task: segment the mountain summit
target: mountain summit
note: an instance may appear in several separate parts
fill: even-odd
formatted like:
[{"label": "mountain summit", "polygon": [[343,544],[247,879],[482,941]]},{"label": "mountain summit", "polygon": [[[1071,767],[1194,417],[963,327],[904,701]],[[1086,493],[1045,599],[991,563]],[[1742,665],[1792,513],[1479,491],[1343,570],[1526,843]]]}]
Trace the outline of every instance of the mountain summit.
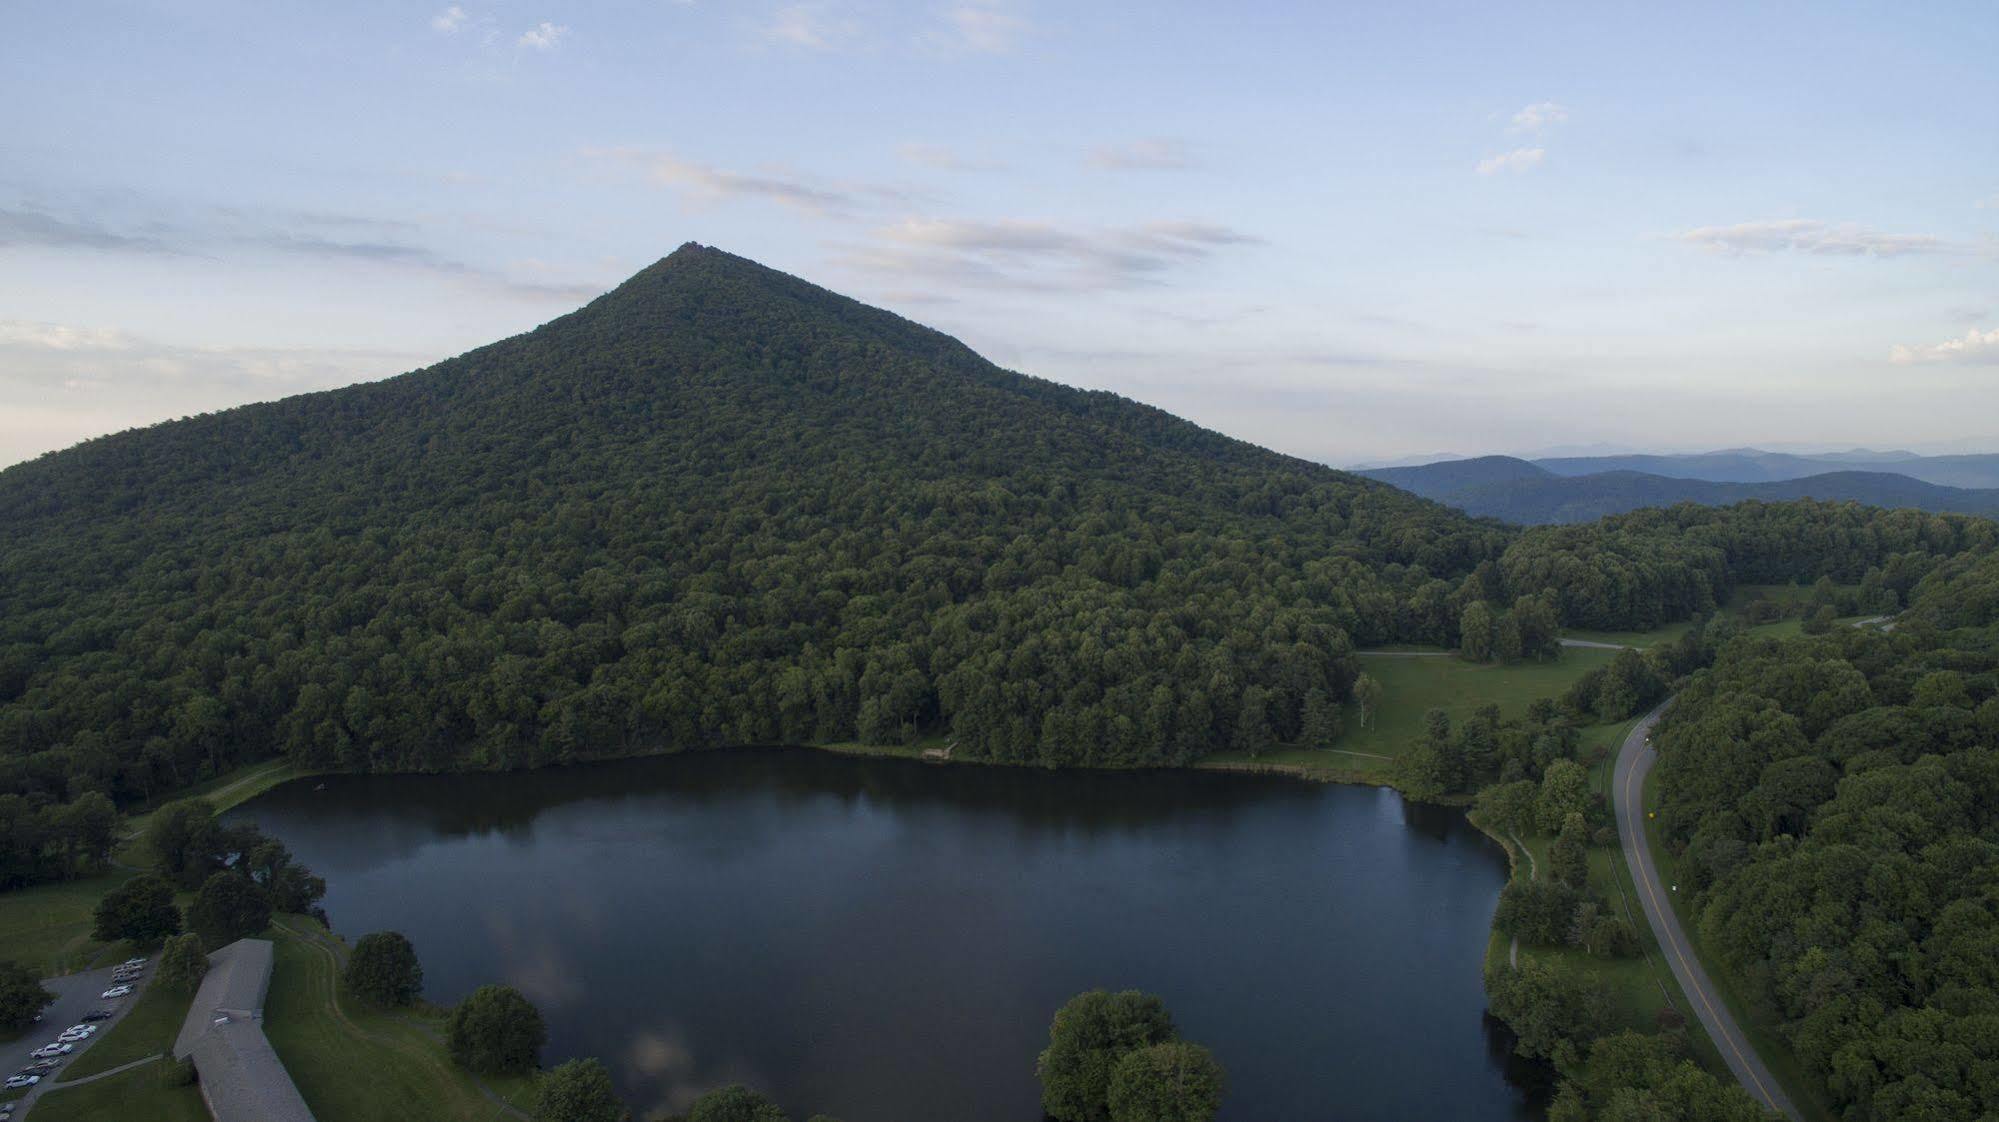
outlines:
[{"label": "mountain summit", "polygon": [[0,757],[22,790],[95,783],[132,798],[274,748],[311,767],[402,769],[519,766],[640,750],[737,743],[955,738],[962,757],[1116,764],[1156,763],[1294,739],[1347,692],[1354,641],[1451,640],[1455,582],[1504,549],[1511,534],[1378,484],[1238,442],[1135,402],[1000,370],[948,336],[718,250],[689,244],[579,310],[531,331],[400,377],[118,433],[1,472]]}]

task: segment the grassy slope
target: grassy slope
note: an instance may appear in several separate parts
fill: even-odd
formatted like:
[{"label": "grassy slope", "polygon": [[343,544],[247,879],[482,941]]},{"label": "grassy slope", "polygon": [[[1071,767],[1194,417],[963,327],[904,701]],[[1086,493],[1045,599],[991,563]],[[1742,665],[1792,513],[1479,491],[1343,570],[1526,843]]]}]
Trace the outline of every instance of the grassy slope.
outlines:
[{"label": "grassy slope", "polygon": [[1200,766],[1219,768],[1255,767],[1298,772],[1316,778],[1387,784],[1392,762],[1421,741],[1423,716],[1431,707],[1442,707],[1458,722],[1485,704],[1497,704],[1506,716],[1520,716],[1534,699],[1562,695],[1577,678],[1614,658],[1614,651],[1567,648],[1559,660],[1544,663],[1472,664],[1455,657],[1404,657],[1362,656],[1362,669],[1382,683],[1382,700],[1372,727],[1360,728],[1357,709],[1348,703],[1343,714],[1347,730],[1332,749],[1290,748],[1252,757],[1231,753],[1207,757]]},{"label": "grassy slope", "polygon": [[162,1078],[169,1069],[165,1060],[77,1087],[56,1087],[36,1101],[32,1114],[33,1122],[101,1122],[108,1119],[144,1119],[148,1122],[207,1122],[210,1116],[196,1086],[167,1086]]},{"label": "grassy slope", "polygon": [[[442,1042],[442,1017],[380,1011],[344,992],[337,982],[337,948],[323,927],[304,917],[285,916],[271,933],[277,938],[277,960],[266,1008],[265,1029],[303,1096],[320,1122],[365,1122],[409,1118],[435,1121],[508,1119],[506,1111],[483,1096],[469,1077],[449,1060]],[[523,1106],[532,1094],[529,1079],[489,1080],[496,1091]]]},{"label": "grassy slope", "polygon": [[147,987],[129,1013],[61,1073],[65,1081],[107,1070],[146,1056],[162,1054],[169,1050],[186,1016],[193,996],[191,992],[175,990],[154,983]]}]

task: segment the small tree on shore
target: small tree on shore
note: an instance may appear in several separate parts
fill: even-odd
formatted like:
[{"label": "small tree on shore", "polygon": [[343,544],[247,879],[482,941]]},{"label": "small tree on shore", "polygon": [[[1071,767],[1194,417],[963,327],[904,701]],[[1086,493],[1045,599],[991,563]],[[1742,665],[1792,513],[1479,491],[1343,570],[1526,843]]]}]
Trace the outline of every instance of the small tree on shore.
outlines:
[{"label": "small tree on shore", "polygon": [[201,948],[199,936],[191,932],[177,935],[167,941],[162,952],[156,977],[159,983],[178,991],[191,992],[198,987],[210,964]]},{"label": "small tree on shore", "polygon": [[387,931],[368,934],[358,940],[344,970],[344,978],[351,991],[382,1006],[403,1006],[414,1002],[422,990],[423,972],[411,942],[399,932]]},{"label": "small tree on shore", "polygon": [[538,1089],[533,1116],[536,1122],[621,1122],[630,1114],[614,1092],[609,1073],[601,1062],[593,1057],[565,1062],[546,1073]]},{"label": "small tree on shore", "polygon": [[1352,697],[1358,709],[1358,719],[1361,727],[1366,728],[1374,726],[1382,691],[1380,684],[1372,675],[1363,672],[1357,676],[1351,689]]},{"label": "small tree on shore", "polygon": [[788,1122],[787,1117],[778,1106],[762,1094],[738,1084],[732,1084],[706,1093],[693,1103],[687,1116],[687,1122]]},{"label": "small tree on shore", "polygon": [[488,1074],[508,1074],[528,1071],[535,1067],[546,1038],[546,1028],[540,1012],[518,991],[505,985],[485,985],[476,990],[453,1010],[447,1022],[447,1045],[454,1060],[472,1071]]}]

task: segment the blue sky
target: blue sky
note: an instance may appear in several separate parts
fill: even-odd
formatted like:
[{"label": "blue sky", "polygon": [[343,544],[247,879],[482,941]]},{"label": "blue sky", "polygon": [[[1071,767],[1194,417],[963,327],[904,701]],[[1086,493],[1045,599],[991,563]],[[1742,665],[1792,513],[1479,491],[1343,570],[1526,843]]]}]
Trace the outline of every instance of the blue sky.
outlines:
[{"label": "blue sky", "polygon": [[1989,3],[1894,5],[1057,4],[1024,0],[354,3],[27,4],[11,12],[0,62],[0,464],[135,424],[398,373],[554,318],[689,239],[717,245],[952,332],[1003,365],[1076,385],[1112,389],[1283,451],[1343,464],[1424,452],[1514,452],[1597,442],[1664,450],[1783,444],[1999,450],[1999,15]]}]

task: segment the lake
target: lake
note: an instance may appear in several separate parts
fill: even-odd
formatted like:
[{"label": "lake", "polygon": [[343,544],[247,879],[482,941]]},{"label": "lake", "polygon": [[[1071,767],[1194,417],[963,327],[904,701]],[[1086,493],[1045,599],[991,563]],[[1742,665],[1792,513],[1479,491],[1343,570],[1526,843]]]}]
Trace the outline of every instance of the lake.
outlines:
[{"label": "lake", "polygon": [[1312,784],[1278,777],[1178,771],[1116,773],[934,765],[786,749],[708,752],[509,774],[332,777],[291,782],[228,815],[258,822],[329,882],[324,907],[343,936],[399,929],[418,947],[430,1000],[451,1004],[484,982],[506,981],[534,999],[550,1023],[546,1060],[598,1055],[642,1117],[734,1080],[771,1093],[798,1119],[819,1111],[853,1122],[1037,1122],[1035,1063],[1055,1007],[1081,989],[1138,987],[1162,995],[1185,1036],[1211,1047],[1230,1073],[1224,1120],[1527,1119],[1542,1114],[1537,1073],[1511,1059],[1504,1029],[1486,1017],[1479,973],[1492,911],[1506,875],[1505,854],[1452,809],[1408,804],[1389,790]]}]

